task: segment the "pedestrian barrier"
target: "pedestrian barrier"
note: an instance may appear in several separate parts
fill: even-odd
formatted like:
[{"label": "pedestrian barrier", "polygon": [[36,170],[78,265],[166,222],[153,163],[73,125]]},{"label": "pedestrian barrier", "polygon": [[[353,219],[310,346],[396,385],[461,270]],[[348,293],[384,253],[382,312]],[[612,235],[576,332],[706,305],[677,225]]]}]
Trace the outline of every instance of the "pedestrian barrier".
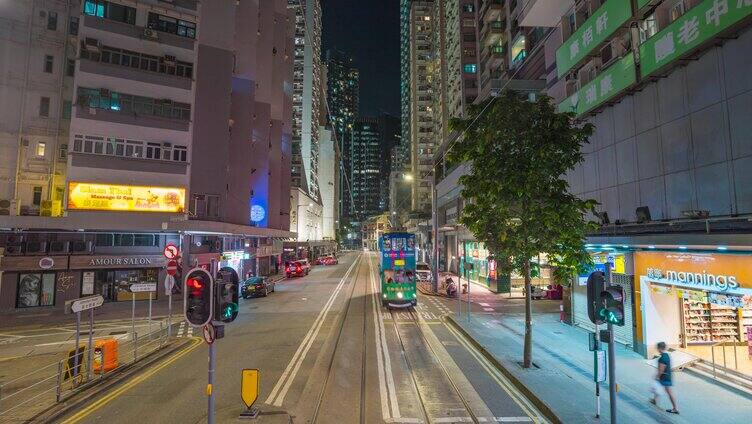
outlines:
[{"label": "pedestrian barrier", "polygon": [[[160,321],[159,329],[142,335],[132,331],[115,337],[97,340],[93,347],[93,355],[88,355],[86,344],[81,344],[78,349],[74,348],[60,354],[60,359],[44,365],[24,374],[0,383],[0,422],[23,421],[33,421],[35,417],[56,404],[64,401],[79,392],[95,385],[127,366],[132,365],[163,348],[169,340],[166,322]],[[74,360],[78,352],[78,361]]]}]

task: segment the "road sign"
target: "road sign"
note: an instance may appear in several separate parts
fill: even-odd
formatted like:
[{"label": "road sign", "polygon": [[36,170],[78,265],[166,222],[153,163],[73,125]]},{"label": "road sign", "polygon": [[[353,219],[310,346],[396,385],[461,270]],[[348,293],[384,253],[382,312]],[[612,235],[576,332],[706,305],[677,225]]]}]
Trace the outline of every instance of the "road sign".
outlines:
[{"label": "road sign", "polygon": [[206,343],[211,345],[215,340],[216,335],[214,326],[210,323],[207,323],[203,328],[203,336]]},{"label": "road sign", "polygon": [[606,381],[607,373],[606,352],[602,351],[596,351],[594,357],[594,367],[595,365],[594,380],[596,382],[602,382]]},{"label": "road sign", "polygon": [[241,397],[247,409],[242,413],[240,414],[240,418],[252,419],[257,417],[259,413],[258,408],[253,407],[253,405],[257,399],[259,390],[259,373],[258,369],[242,369],[241,390]]},{"label": "road sign", "polygon": [[171,295],[176,281],[174,277],[173,276],[168,274],[166,277],[164,282],[165,292],[168,296]]},{"label": "road sign", "polygon": [[176,275],[178,267],[177,261],[175,260],[169,260],[167,264],[166,269],[168,275],[172,276]]},{"label": "road sign", "polygon": [[76,313],[91,309],[96,308],[100,306],[104,303],[104,298],[100,295],[96,295],[69,301],[66,302],[66,308],[65,308],[68,313]]},{"label": "road sign", "polygon": [[176,245],[169,243],[165,246],[163,253],[166,259],[175,259],[179,257],[180,253],[179,249]]},{"label": "road sign", "polygon": [[134,293],[143,292],[156,292],[157,288],[157,283],[134,283],[136,284],[131,284],[129,287],[130,292]]}]

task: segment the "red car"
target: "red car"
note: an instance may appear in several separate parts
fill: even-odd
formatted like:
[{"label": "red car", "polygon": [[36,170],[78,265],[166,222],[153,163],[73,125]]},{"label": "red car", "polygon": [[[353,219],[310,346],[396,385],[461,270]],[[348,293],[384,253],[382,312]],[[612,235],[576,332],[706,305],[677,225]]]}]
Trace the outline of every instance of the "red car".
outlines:
[{"label": "red car", "polygon": [[338,261],[336,257],[329,255],[331,256],[324,256],[317,258],[316,262],[314,263],[317,265],[333,265],[338,264]]},{"label": "red car", "polygon": [[293,261],[288,263],[286,269],[286,277],[289,278],[295,276],[306,276],[310,271],[310,265],[307,260],[303,259],[304,260]]}]

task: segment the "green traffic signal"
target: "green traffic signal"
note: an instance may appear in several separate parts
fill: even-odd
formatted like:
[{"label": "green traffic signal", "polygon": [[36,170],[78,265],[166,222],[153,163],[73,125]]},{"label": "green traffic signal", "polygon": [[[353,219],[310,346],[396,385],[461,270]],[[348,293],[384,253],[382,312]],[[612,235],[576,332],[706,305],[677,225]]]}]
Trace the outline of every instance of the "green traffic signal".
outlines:
[{"label": "green traffic signal", "polygon": [[619,326],[624,326],[624,301],[625,299],[623,287],[615,285],[609,287],[601,293],[600,300],[601,306],[598,310],[598,316],[608,323]]},{"label": "green traffic signal", "polygon": [[234,315],[238,312],[238,305],[234,303],[227,303],[222,306],[221,316],[222,320],[232,319]]}]

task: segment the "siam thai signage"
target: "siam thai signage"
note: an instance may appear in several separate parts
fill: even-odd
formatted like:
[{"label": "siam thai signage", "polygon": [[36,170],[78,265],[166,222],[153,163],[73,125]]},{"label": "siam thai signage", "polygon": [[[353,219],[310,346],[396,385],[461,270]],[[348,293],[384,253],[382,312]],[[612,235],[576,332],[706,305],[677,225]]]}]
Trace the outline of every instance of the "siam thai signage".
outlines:
[{"label": "siam thai signage", "polygon": [[661,31],[651,37],[640,46],[641,75],[644,78],[652,74],[739,21],[752,14],[752,0],[705,0],[688,11]]},{"label": "siam thai signage", "polygon": [[613,64],[604,71],[599,74],[596,78],[585,85],[579,90],[559,104],[558,109],[559,112],[573,112],[579,116],[591,110],[612,98],[620,92],[636,82],[636,71],[633,53],[631,52]]},{"label": "siam thai signage", "polygon": [[559,48],[556,53],[556,60],[558,76],[560,78],[594,50],[598,46],[609,37],[632,16],[631,1],[621,0],[608,0],[591,15]]},{"label": "siam thai signage", "polygon": [[68,210],[87,210],[110,211],[145,212],[184,213],[185,197],[185,188],[118,185],[70,182],[68,188]]}]

